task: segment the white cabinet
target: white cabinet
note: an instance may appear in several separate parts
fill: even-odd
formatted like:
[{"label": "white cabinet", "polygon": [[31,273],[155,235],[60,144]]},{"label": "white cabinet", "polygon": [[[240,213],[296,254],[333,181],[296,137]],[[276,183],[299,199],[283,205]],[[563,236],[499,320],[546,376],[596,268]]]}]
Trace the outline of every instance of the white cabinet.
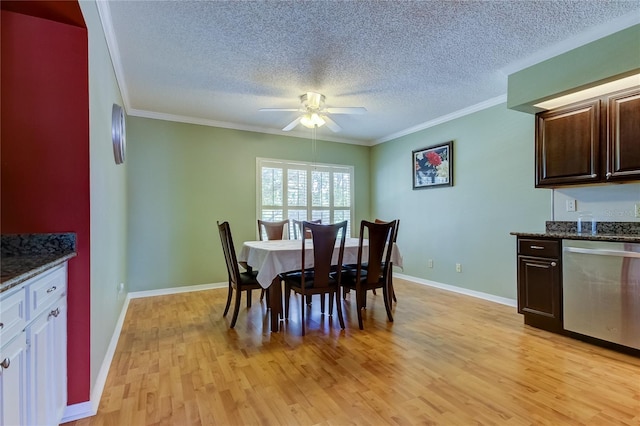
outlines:
[{"label": "white cabinet", "polygon": [[[23,326],[18,328],[20,336],[2,348],[2,357],[11,356],[10,367],[2,369],[2,378],[0,396],[2,405],[1,426],[16,425],[59,425],[67,404],[66,325],[67,308],[66,303],[66,292],[67,272],[66,263],[47,271],[23,283],[19,288],[10,290],[10,294],[4,295],[0,298],[2,314],[0,318],[3,323],[12,324],[12,330],[16,330],[16,320],[13,315],[20,313]],[[21,368],[19,373],[13,370],[14,366]],[[17,299],[23,300],[21,306]],[[12,389],[21,389],[14,393]],[[10,318],[9,312],[14,313]],[[15,308],[16,305],[24,308]]]},{"label": "white cabinet", "polygon": [[0,349],[0,361],[2,365],[0,369],[0,425],[5,426],[16,426],[27,425],[27,372],[26,335],[24,330],[18,333],[11,342],[7,343]]}]

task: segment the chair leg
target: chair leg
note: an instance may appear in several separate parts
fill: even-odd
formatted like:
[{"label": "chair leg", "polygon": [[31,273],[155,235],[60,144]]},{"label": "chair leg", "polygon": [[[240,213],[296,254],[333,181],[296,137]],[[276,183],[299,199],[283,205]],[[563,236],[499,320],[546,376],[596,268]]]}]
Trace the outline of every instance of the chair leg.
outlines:
[{"label": "chair leg", "polygon": [[267,289],[263,289],[261,290],[260,301],[262,302],[265,296],[266,293],[268,296],[268,292],[265,290]]},{"label": "chair leg", "polygon": [[393,285],[392,276],[391,274],[389,277],[389,286],[391,294],[393,301],[397,303],[397,300]]},{"label": "chair leg", "polygon": [[249,289],[251,290],[246,290],[247,296],[247,308],[250,308],[252,304],[252,292],[253,290]]},{"label": "chair leg", "polygon": [[227,299],[226,305],[224,310],[223,317],[227,315],[231,302],[232,298],[233,288],[231,282],[229,282],[228,296]]},{"label": "chair leg", "polygon": [[343,287],[343,299],[347,300],[346,299],[348,293],[349,295],[349,289],[345,287]]},{"label": "chair leg", "polygon": [[[329,316],[332,316],[333,312],[333,302],[334,300],[333,293],[328,293],[327,295],[329,299]],[[339,289],[336,289],[336,297],[339,298]],[[321,296],[323,299],[324,300],[325,295],[321,295]]]},{"label": "chair leg", "polygon": [[301,304],[300,308],[301,312],[301,320],[302,318],[301,326],[302,336],[306,335],[305,334],[305,296],[302,296],[301,299]]},{"label": "chair leg", "polygon": [[[342,329],[345,329],[345,327],[343,315],[340,300],[340,293],[338,289],[335,293],[336,307],[340,325]],[[330,299],[330,301],[332,300],[334,299]],[[333,296],[332,294],[330,297]]]},{"label": "chair leg", "polygon": [[236,289],[236,297],[234,307],[234,311],[232,319],[230,326],[230,328],[234,328],[236,323],[239,311],[241,298],[242,291],[238,289]]},{"label": "chair leg", "polygon": [[390,291],[388,286],[384,286],[386,287],[383,287],[383,296],[385,307],[389,321],[393,323],[393,317],[391,309]]},{"label": "chair leg", "polygon": [[284,318],[287,319],[289,318],[289,307],[291,294],[289,286],[288,287],[285,283],[284,300]]},{"label": "chair leg", "polygon": [[326,307],[325,300],[325,296],[324,294],[320,294],[321,302],[321,313],[324,314],[325,312],[325,305]]},{"label": "chair leg", "polygon": [[365,299],[366,297],[366,291],[363,290],[361,291],[356,290],[357,309],[358,319],[359,328],[363,331],[363,326],[362,311],[365,306],[364,307],[363,300],[363,295]]}]

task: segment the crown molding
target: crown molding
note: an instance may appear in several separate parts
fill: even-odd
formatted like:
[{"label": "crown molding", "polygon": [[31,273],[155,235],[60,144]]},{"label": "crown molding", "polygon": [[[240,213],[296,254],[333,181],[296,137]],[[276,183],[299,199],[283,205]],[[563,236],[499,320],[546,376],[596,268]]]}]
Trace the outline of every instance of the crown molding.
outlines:
[{"label": "crown molding", "polygon": [[473,113],[507,102],[507,94],[501,95],[451,113],[426,122],[392,134],[376,140],[372,145],[376,145],[382,143],[423,130]]}]

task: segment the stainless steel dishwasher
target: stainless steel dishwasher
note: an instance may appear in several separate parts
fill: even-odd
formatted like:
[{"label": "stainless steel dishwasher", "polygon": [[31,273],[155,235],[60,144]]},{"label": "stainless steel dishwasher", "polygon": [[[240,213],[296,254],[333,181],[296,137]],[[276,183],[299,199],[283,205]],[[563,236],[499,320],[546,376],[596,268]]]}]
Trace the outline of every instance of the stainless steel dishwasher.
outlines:
[{"label": "stainless steel dishwasher", "polygon": [[613,242],[572,240],[563,240],[563,299],[564,329],[640,350],[640,244]]}]

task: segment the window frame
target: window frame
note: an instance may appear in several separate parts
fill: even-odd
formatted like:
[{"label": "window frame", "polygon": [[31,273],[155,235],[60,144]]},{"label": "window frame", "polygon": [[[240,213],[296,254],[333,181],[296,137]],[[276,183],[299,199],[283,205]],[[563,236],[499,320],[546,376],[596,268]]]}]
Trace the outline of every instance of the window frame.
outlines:
[{"label": "window frame", "polygon": [[[282,220],[289,219],[288,210],[306,210],[308,220],[313,219],[312,211],[329,211],[330,223],[335,223],[335,211],[349,211],[349,225],[354,224],[355,210],[355,167],[351,165],[331,164],[292,160],[256,157],[256,219],[262,219],[262,210],[282,210]],[[262,171],[263,167],[281,168],[283,172],[282,181],[283,181],[282,206],[262,204]],[[288,206],[288,194],[287,175],[289,170],[307,170],[306,206]],[[329,207],[313,206],[312,197],[312,171],[329,172]],[[336,173],[348,173],[350,177],[349,191],[350,195],[349,207],[334,206],[334,175]],[[353,233],[353,226],[348,226],[348,237]],[[290,236],[293,237],[292,231],[292,224],[290,224]]]}]

